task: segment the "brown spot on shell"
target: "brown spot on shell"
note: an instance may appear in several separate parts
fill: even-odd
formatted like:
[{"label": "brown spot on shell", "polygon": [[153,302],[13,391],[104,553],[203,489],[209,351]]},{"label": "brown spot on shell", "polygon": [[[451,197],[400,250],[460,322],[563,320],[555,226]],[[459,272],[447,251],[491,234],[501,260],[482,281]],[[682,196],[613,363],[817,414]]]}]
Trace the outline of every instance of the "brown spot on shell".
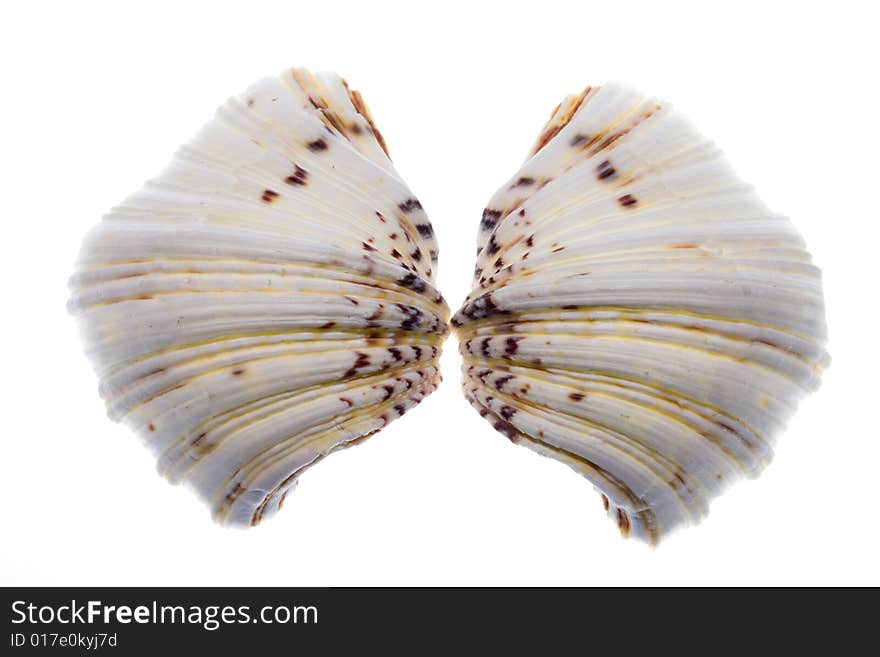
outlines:
[{"label": "brown spot on shell", "polygon": [[517,409],[507,405],[503,405],[500,410],[500,414],[504,419],[509,421],[516,413]]},{"label": "brown spot on shell", "polygon": [[609,160],[605,160],[597,166],[597,176],[598,180],[605,180],[613,177],[616,175],[616,171],[612,164],[611,164]]},{"label": "brown spot on shell", "polygon": [[499,419],[493,423],[493,428],[500,432],[513,442],[517,442],[518,438],[518,433],[514,426],[505,420]]},{"label": "brown spot on shell", "polygon": [[405,213],[409,213],[417,209],[422,209],[421,203],[415,198],[409,198],[403,202],[398,205],[398,207],[401,211]]},{"label": "brown spot on shell", "polygon": [[304,186],[307,184],[308,172],[298,165],[295,165],[295,170],[293,174],[285,178],[284,182],[293,186]]},{"label": "brown spot on shell", "polygon": [[638,202],[636,198],[630,194],[626,194],[618,198],[618,203],[623,207],[630,207],[635,206]]},{"label": "brown spot on shell", "polygon": [[349,398],[343,397],[339,397],[339,400],[347,404],[349,408],[353,406],[353,402]]},{"label": "brown spot on shell", "polygon": [[578,402],[582,400],[583,400],[585,395],[582,393],[577,392],[573,392],[568,395],[568,397],[572,400]]},{"label": "brown spot on shell", "polygon": [[420,325],[423,314],[418,308],[400,303],[396,303],[396,305],[407,318],[401,322],[400,327],[403,330],[408,331]]},{"label": "brown spot on shell", "polygon": [[322,138],[320,138],[307,144],[308,149],[313,152],[319,152],[327,150],[328,146],[327,142]]},{"label": "brown spot on shell", "polygon": [[518,350],[518,343],[525,338],[522,337],[509,337],[505,339],[505,354],[511,355],[516,353]]},{"label": "brown spot on shell", "polygon": [[511,189],[519,187],[525,187],[533,185],[535,182],[534,178],[530,177],[520,177],[512,186],[511,184]]},{"label": "brown spot on shell", "polygon": [[356,358],[352,367],[343,374],[343,378],[347,378],[352,376],[360,369],[370,364],[369,355],[362,352],[356,352]]},{"label": "brown spot on shell", "polygon": [[494,233],[490,238],[489,242],[486,248],[486,250],[489,255],[493,255],[499,252],[501,248],[497,242]]},{"label": "brown spot on shell", "polygon": [[511,311],[500,307],[496,304],[490,292],[477,298],[465,305],[461,313],[469,319],[479,319],[496,315],[509,315]]},{"label": "brown spot on shell", "polygon": [[153,423],[149,423],[148,427],[149,431],[154,432],[156,429],[155,425]]},{"label": "brown spot on shell", "polygon": [[271,203],[280,195],[278,193],[270,189],[265,189],[262,194],[261,198],[262,202]]},{"label": "brown spot on shell", "polygon": [[239,376],[243,375],[246,371],[244,368],[239,368],[232,370],[231,374],[234,376]]},{"label": "brown spot on shell", "polygon": [[414,273],[411,273],[396,281],[396,282],[402,286],[419,293],[425,291],[427,285],[424,280]]},{"label": "brown spot on shell", "polygon": [[490,230],[495,226],[502,215],[502,211],[488,208],[484,208],[481,221],[481,230]]},{"label": "brown spot on shell", "polygon": [[506,375],[498,378],[495,382],[495,386],[497,390],[502,391],[505,384],[515,377],[512,375]]}]

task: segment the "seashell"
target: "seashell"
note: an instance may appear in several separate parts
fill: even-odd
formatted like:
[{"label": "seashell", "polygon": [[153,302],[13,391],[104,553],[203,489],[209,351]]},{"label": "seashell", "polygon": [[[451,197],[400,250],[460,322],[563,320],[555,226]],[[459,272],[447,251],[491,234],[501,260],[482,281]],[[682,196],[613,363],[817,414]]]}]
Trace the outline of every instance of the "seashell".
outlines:
[{"label": "seashell", "polygon": [[604,507],[623,533],[655,544],[677,527],[696,523],[707,514],[709,501],[742,476],[755,477],[772,457],[772,444],[804,394],[815,389],[828,360],[821,280],[800,235],[788,219],[771,212],[733,172],[718,149],[669,106],[615,83],[566,98],[554,111],[521,169],[493,196],[481,218],[473,290],[453,319],[463,358],[463,389],[470,403],[508,439],[567,464],[590,480],[601,492]]},{"label": "seashell", "polygon": [[224,524],[253,525],[277,510],[303,471],[333,451],[365,439],[420,402],[440,382],[438,359],[450,312],[436,287],[437,247],[432,227],[419,201],[397,174],[362,97],[337,75],[299,69],[259,81],[240,96],[229,100],[157,177],[117,207],[86,237],[71,284],[70,310],[77,315],[110,417],[131,426],[157,456],[159,469],[173,482],[187,482],[211,508],[215,519]]}]

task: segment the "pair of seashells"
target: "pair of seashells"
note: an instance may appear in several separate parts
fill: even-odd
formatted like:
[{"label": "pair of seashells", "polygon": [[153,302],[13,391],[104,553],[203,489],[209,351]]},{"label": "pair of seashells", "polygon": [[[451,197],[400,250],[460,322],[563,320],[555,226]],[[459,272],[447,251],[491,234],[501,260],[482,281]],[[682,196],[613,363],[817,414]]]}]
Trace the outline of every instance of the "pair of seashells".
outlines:
[{"label": "pair of seashells", "polygon": [[423,207],[394,170],[384,142],[361,97],[337,75],[296,69],[261,81],[227,102],[161,174],[111,212],[85,239],[72,283],[71,309],[78,317],[110,416],[131,426],[158,456],[159,469],[172,481],[191,484],[222,524],[254,525],[278,510],[303,471],[328,454],[361,441],[417,405],[440,381],[438,357],[451,323],[460,341],[465,396],[508,439],[571,466],[599,488],[605,508],[624,534],[655,543],[675,528],[701,520],[712,498],[741,476],[755,476],[771,458],[771,445],[803,394],[816,388],[827,360],[821,277],[789,219],[772,213],[731,170],[720,152],[669,106],[616,84],[588,88],[557,106],[524,165],[490,200],[480,223],[473,290],[454,318],[436,287],[438,246]]}]

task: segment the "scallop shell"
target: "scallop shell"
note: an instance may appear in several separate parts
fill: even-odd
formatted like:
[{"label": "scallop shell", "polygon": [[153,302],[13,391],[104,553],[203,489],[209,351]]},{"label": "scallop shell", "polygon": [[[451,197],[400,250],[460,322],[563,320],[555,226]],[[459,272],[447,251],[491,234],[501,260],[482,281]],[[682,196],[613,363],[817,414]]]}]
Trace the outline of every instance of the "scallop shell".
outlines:
[{"label": "scallop shell", "polygon": [[565,99],[555,110],[521,169],[492,197],[481,218],[474,289],[453,319],[463,357],[463,387],[470,404],[512,441],[564,462],[588,478],[601,491],[604,507],[623,532],[654,544],[675,528],[698,522],[708,511],[709,501],[742,476],[756,476],[771,458],[773,443],[804,394],[816,389],[828,358],[823,346],[826,334],[820,272],[811,262],[803,240],[789,220],[770,211],[733,172],[719,151],[669,106],[613,83]]},{"label": "scallop shell", "polygon": [[279,508],[301,473],[328,453],[366,438],[420,402],[440,382],[438,359],[450,312],[436,288],[437,244],[422,206],[393,168],[382,140],[360,95],[336,75],[299,69],[259,81],[238,97],[229,100],[157,177],[109,213],[86,237],[72,281],[71,309],[78,317],[110,416],[131,426],[157,455],[159,468],[172,482],[187,482],[211,508],[215,519],[224,524],[253,525]]}]

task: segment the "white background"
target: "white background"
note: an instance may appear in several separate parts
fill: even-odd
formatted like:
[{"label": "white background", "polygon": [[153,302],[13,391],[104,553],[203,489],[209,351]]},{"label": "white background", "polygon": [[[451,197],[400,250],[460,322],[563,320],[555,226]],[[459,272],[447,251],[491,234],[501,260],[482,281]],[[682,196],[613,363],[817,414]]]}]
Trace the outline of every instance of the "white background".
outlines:
[{"label": "white background", "polygon": [[[878,163],[877,16],[869,16],[871,3],[797,3],[551,2],[451,3],[312,2],[151,3],[9,3],[0,19],[2,213],[0,217],[2,328],[0,443],[0,583],[125,585],[606,584],[879,584],[878,449]],[[468,292],[477,223],[487,198],[515,171],[552,108],[569,92],[611,79],[624,80],[674,103],[722,146],[743,177],[756,185],[770,206],[793,217],[824,272],[832,361],[820,392],[806,400],[779,444],[775,460],[759,480],[741,483],[715,502],[706,522],[673,535],[656,550],[620,538],[590,484],[564,466],[513,446],[478,417],[461,397],[455,338],[448,341],[442,361],[446,382],[427,402],[361,446],[343,451],[306,473],[281,514],[252,531],[222,530],[189,491],[169,485],[156,474],[152,457],[128,430],[106,419],[94,377],[66,311],[67,283],[82,234],[108,209],[156,172],[229,95],[292,64],[339,72],[366,96],[399,170],[431,215],[441,247],[440,286],[454,308]]]}]

